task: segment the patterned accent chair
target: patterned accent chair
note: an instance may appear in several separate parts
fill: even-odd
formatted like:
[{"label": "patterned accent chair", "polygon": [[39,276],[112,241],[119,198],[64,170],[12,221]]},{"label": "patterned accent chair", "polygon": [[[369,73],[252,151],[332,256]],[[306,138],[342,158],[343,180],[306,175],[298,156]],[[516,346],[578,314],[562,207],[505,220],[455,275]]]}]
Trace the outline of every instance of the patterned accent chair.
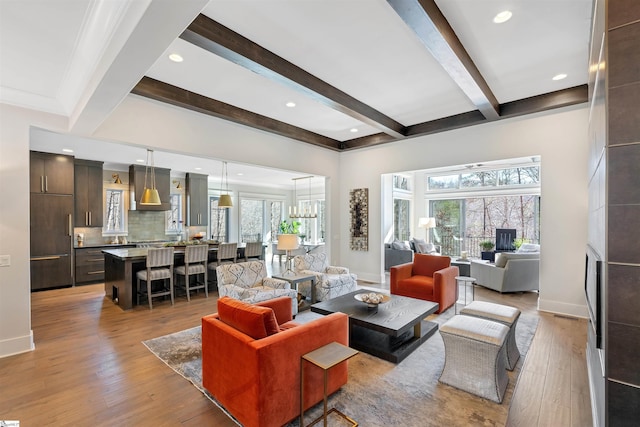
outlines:
[{"label": "patterned accent chair", "polygon": [[219,298],[226,296],[249,303],[255,303],[283,296],[289,296],[292,300],[292,315],[296,315],[298,311],[297,292],[295,289],[291,289],[290,283],[283,280],[268,277],[265,262],[262,260],[229,264],[224,264],[216,267]]},{"label": "patterned accent chair", "polygon": [[[332,266],[328,265],[327,255],[323,252],[319,253],[309,253],[294,257],[294,270],[296,274],[308,275],[312,274],[316,276],[316,297],[317,301],[325,301],[357,290],[357,276],[349,271],[347,267]],[[300,284],[298,290],[308,298],[310,295],[310,284]]]}]

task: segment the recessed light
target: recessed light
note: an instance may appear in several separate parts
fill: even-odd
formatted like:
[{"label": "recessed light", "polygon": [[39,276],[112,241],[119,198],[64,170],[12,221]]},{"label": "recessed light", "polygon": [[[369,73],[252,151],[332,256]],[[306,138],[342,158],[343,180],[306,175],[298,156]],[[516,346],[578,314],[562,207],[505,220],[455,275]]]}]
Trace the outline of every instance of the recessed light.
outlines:
[{"label": "recessed light", "polygon": [[180,55],[176,53],[173,53],[169,55],[169,59],[174,62],[176,62],[178,63],[183,61],[183,57]]},{"label": "recessed light", "polygon": [[561,73],[556,75],[551,79],[555,81],[556,81],[564,79],[567,77],[567,74],[563,73]]},{"label": "recessed light", "polygon": [[202,168],[200,167],[196,167],[193,169],[198,170],[202,170]]},{"label": "recessed light", "polygon": [[292,108],[296,106],[296,103],[291,101],[289,102],[288,102],[285,104],[287,107]]},{"label": "recessed light", "polygon": [[137,159],[136,162],[141,163],[145,163],[145,160],[141,159]]},{"label": "recessed light", "polygon": [[358,131],[358,129],[356,128],[352,128],[351,127],[350,132],[355,133],[359,132]]},{"label": "recessed light", "polygon": [[503,23],[509,20],[512,16],[512,12],[507,10],[506,10],[499,13],[493,18],[493,22],[499,24],[499,23]]},{"label": "recessed light", "polygon": [[236,176],[242,176],[245,174],[241,172],[240,172],[236,174],[238,175]]},{"label": "recessed light", "polygon": [[73,153],[74,151],[74,150],[66,148],[63,148],[62,151],[66,153]]}]

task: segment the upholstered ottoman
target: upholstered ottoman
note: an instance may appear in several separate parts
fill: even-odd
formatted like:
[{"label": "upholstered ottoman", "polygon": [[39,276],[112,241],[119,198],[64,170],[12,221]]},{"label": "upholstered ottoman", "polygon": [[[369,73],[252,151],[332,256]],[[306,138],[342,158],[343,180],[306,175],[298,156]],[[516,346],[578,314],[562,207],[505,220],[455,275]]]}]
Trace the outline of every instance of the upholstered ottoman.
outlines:
[{"label": "upholstered ottoman", "polygon": [[463,308],[459,314],[487,319],[501,323],[509,327],[509,332],[506,345],[507,369],[513,370],[520,357],[520,353],[516,343],[515,335],[517,322],[521,313],[519,309],[513,307],[482,301],[474,301]]},{"label": "upholstered ottoman", "polygon": [[505,343],[509,331],[508,327],[500,323],[479,318],[461,315],[456,315],[440,327],[440,333],[443,339],[445,347],[445,365],[439,381],[481,397],[489,399],[498,403],[502,402],[509,381],[506,371]]}]

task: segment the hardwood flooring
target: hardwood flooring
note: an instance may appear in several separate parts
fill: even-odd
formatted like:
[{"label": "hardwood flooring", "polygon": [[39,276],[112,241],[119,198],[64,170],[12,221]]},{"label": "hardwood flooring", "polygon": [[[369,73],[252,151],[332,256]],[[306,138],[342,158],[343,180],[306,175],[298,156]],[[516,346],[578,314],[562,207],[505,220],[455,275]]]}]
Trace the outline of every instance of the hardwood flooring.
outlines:
[{"label": "hardwood flooring", "polygon": [[[141,341],[198,325],[202,316],[215,311],[215,293],[207,299],[201,293],[189,302],[183,297],[177,297],[175,307],[168,301],[159,301],[151,311],[144,305],[126,313],[104,298],[103,284],[32,293],[32,325],[36,346],[35,351],[0,359],[0,420],[20,420],[22,426],[148,426],[235,426],[233,422],[186,380],[175,374],[142,345]],[[539,313],[540,321],[517,384],[509,413],[507,426],[592,426],[585,356],[586,321]],[[531,293],[504,295],[476,287],[476,299],[508,303],[536,314],[537,294]],[[388,284],[371,285],[366,286],[388,288]],[[460,425],[453,414],[451,425]]]}]

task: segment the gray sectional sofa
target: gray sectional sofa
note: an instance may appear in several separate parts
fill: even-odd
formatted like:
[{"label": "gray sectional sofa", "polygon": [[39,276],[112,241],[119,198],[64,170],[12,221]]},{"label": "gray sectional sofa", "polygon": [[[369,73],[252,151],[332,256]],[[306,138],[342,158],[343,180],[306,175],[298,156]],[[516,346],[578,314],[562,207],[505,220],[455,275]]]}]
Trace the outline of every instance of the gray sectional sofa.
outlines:
[{"label": "gray sectional sofa", "polygon": [[539,252],[537,253],[502,253],[496,254],[496,263],[490,263],[486,261],[472,260],[470,269],[471,277],[477,279],[475,283],[484,287],[495,290],[502,293],[509,292],[534,291],[539,290]]}]

